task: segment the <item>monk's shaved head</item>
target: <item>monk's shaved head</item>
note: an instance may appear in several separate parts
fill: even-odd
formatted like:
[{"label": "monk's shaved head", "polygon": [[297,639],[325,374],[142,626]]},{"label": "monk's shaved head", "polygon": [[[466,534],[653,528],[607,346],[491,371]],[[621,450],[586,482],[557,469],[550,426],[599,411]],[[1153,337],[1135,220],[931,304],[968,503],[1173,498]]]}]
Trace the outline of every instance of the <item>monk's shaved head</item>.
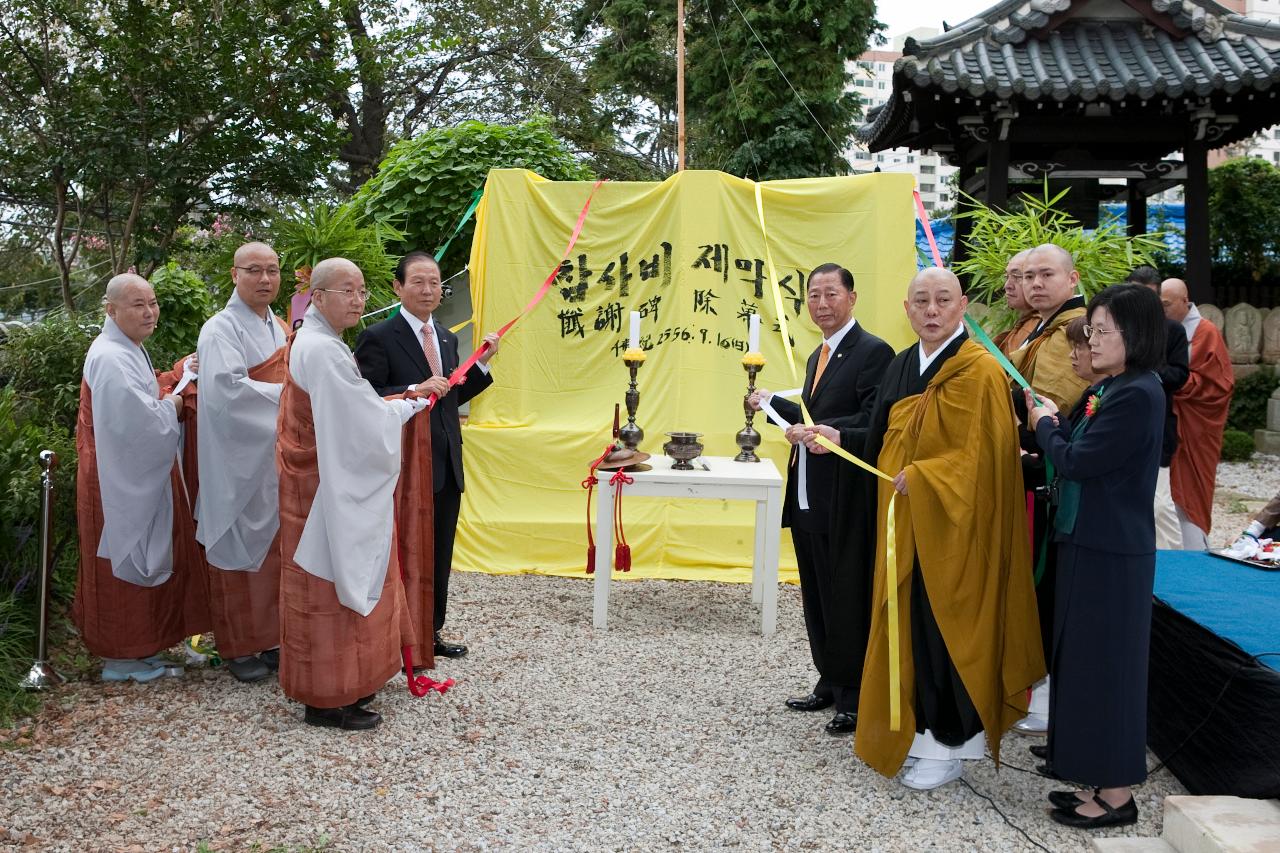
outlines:
[{"label": "monk's shaved head", "polygon": [[962,321],[968,302],[962,291],[960,283],[956,276],[948,270],[936,267],[929,267],[918,272],[911,281],[904,306],[913,329],[919,338],[927,354],[931,354],[957,331]]},{"label": "monk's shaved head", "polygon": [[152,286],[141,276],[131,273],[115,275],[108,283],[104,296],[105,312],[108,318],[131,340],[140,346],[155,330],[160,315],[159,306]]},{"label": "monk's shaved head", "polygon": [[1011,310],[1022,314],[1031,310],[1031,305],[1027,302],[1023,286],[1025,272],[1026,260],[1031,255],[1032,249],[1025,249],[1012,256],[1006,265],[1004,291],[1006,302]]},{"label": "monk's shaved head", "polygon": [[1042,317],[1047,319],[1057,312],[1066,302],[1076,295],[1080,277],[1075,268],[1073,256],[1062,247],[1052,244],[1044,244],[1034,248],[1024,263],[1023,288],[1026,300]]},{"label": "monk's shaved head", "polygon": [[104,302],[120,305],[130,294],[130,289],[139,286],[150,292],[152,287],[147,280],[141,276],[133,273],[122,273],[111,278],[107,284],[104,297]]},{"label": "monk's shaved head", "polygon": [[341,332],[359,323],[367,296],[362,272],[354,263],[344,258],[328,258],[316,264],[311,273],[310,286],[313,304],[335,331]]},{"label": "monk's shaved head", "polygon": [[1055,258],[1065,271],[1070,272],[1075,270],[1074,259],[1073,255],[1065,249],[1055,244],[1050,243],[1046,243],[1029,250],[1033,253],[1041,254],[1042,253],[1047,254]]},{"label": "monk's shaved head", "polygon": [[278,255],[271,246],[265,243],[257,241],[253,241],[241,245],[234,254],[233,263],[237,266],[249,266],[260,255],[264,254],[271,257],[278,264]]},{"label": "monk's shaved head", "polygon": [[1159,295],[1165,315],[1169,319],[1180,323],[1185,319],[1190,310],[1191,304],[1186,283],[1183,279],[1171,278],[1163,281],[1160,286]]},{"label": "monk's shaved head", "polygon": [[928,267],[921,270],[912,278],[908,290],[908,298],[919,288],[930,288],[939,287],[951,290],[957,297],[961,294],[962,290],[959,280],[952,272],[943,268],[935,267]]},{"label": "monk's shaved head", "polygon": [[281,278],[279,257],[272,247],[262,242],[254,241],[243,244],[235,251],[231,275],[237,296],[257,314],[265,317],[270,305],[278,296]]},{"label": "monk's shaved head", "polygon": [[363,281],[362,275],[358,267],[348,259],[336,257],[323,260],[316,264],[311,273],[310,286],[313,289],[325,290],[330,288],[332,282],[339,278],[345,281],[347,277],[353,273]]}]

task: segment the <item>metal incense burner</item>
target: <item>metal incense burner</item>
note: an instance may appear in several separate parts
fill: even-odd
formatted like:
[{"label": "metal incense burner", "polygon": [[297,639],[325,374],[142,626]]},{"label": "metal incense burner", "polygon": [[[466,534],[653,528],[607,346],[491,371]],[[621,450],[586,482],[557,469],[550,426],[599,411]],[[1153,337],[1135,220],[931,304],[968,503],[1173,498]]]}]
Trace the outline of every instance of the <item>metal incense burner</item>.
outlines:
[{"label": "metal incense burner", "polygon": [[702,455],[703,446],[698,440],[702,434],[690,432],[667,432],[670,440],[664,444],[663,449],[664,453],[674,460],[671,470],[695,470],[690,461]]}]

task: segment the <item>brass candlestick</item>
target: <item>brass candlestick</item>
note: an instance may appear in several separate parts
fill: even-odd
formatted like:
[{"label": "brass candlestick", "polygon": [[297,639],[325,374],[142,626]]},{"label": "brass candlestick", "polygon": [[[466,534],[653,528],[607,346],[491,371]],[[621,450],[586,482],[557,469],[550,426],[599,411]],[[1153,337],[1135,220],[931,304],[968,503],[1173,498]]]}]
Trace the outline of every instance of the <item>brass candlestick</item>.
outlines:
[{"label": "brass candlestick", "polygon": [[745,427],[736,433],[735,440],[740,452],[733,460],[739,462],[760,462],[759,458],[754,452],[761,442],[761,435],[753,428],[754,412],[749,403],[749,399],[756,389],[755,383],[757,374],[764,367],[765,358],[759,352],[751,352],[743,356],[742,363],[748,375],[748,385],[747,392],[743,399],[743,406],[746,417]]},{"label": "brass candlestick", "polygon": [[630,375],[629,387],[624,398],[628,414],[628,422],[618,430],[618,437],[624,446],[634,451],[638,450],[638,446],[644,437],[644,430],[636,424],[635,417],[639,402],[639,394],[637,386],[637,371],[644,362],[646,357],[643,350],[629,348],[623,354],[623,360],[629,369]]}]

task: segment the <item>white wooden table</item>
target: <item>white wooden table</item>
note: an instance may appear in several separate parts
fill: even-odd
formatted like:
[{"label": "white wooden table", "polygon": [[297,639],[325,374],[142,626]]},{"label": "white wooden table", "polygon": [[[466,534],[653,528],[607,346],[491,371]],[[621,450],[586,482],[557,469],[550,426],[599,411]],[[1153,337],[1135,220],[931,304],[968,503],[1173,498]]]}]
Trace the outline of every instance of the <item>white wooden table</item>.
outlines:
[{"label": "white wooden table", "polygon": [[[775,632],[780,530],[783,495],[783,479],[770,459],[764,458],[758,463],[738,463],[727,457],[704,457],[694,462],[695,471],[671,470],[673,459],[655,455],[649,461],[652,471],[627,473],[635,482],[623,486],[623,497],[661,497],[752,500],[756,502],[754,549],[752,580],[752,601],[760,611],[760,632],[767,636]],[[612,472],[602,471],[598,473],[596,544],[593,625],[599,629],[607,629],[608,596],[614,557],[613,526],[614,489],[607,484]]]}]

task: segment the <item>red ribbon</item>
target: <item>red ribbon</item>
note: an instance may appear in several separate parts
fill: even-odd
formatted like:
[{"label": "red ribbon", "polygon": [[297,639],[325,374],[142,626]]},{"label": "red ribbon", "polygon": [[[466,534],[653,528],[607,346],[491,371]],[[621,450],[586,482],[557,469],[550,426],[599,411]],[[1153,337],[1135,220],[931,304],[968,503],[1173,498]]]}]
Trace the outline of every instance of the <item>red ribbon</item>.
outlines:
[{"label": "red ribbon", "polygon": [[615,488],[615,499],[613,507],[614,515],[614,529],[617,542],[615,550],[615,565],[619,571],[628,573],[631,569],[631,553],[629,545],[626,541],[622,519],[622,492],[624,484],[632,484],[635,480],[627,475],[622,469],[618,469],[610,479],[609,484]]},{"label": "red ribbon", "polygon": [[[579,214],[567,246],[558,261],[533,297],[518,314],[498,330],[497,334],[500,339],[526,314],[533,310],[550,290],[560,270],[562,263],[569,257],[582,231],[589,208],[596,192],[605,180],[601,179],[595,182],[587,199]],[[448,382],[450,388],[463,384],[467,373],[489,347],[488,342],[482,342],[481,346],[475,349],[471,356],[454,370],[450,376]],[[433,394],[427,397],[427,409],[431,408],[437,400],[437,395]]]}]

